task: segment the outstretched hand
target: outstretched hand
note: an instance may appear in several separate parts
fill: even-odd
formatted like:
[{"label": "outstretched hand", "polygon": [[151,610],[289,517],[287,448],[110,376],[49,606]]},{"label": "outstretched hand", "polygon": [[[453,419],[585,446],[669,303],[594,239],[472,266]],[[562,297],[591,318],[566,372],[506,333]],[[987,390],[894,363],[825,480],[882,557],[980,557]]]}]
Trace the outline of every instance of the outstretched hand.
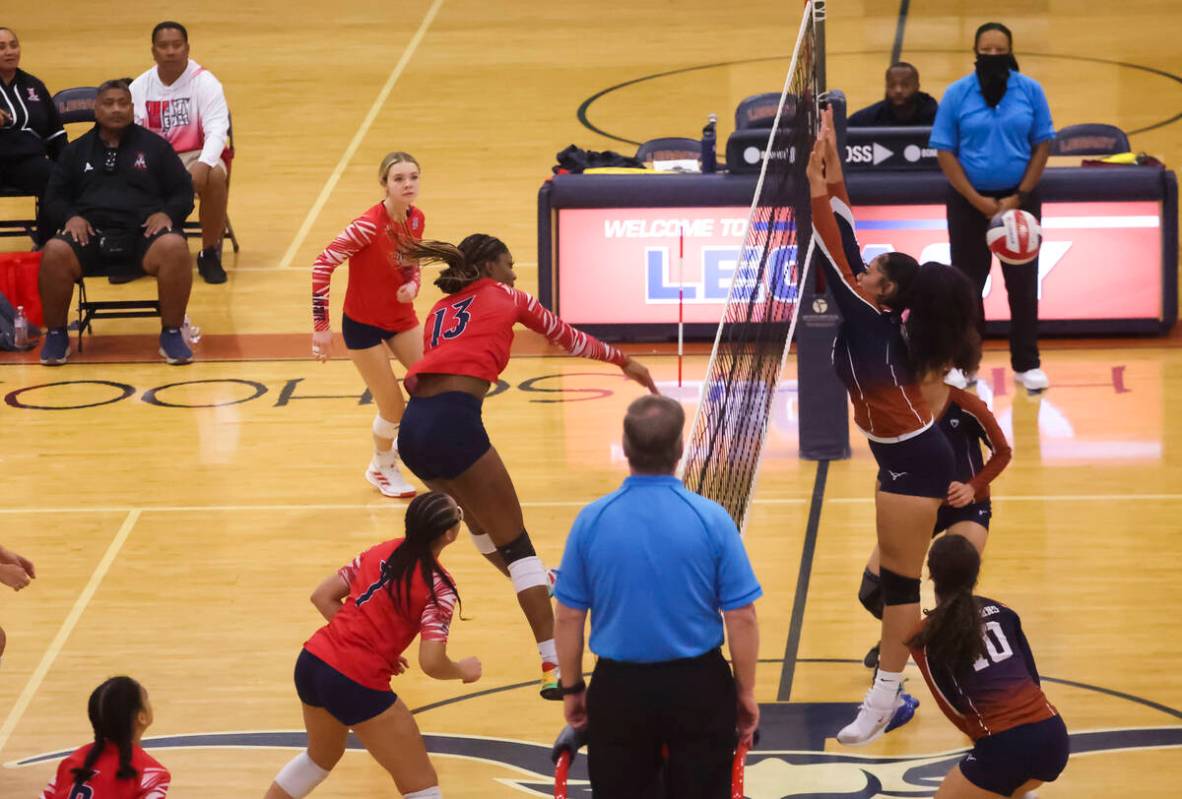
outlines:
[{"label": "outstretched hand", "polygon": [[636,382],[648,389],[651,394],[658,395],[660,394],[647,368],[639,362],[629,357],[621,368],[627,378]]}]

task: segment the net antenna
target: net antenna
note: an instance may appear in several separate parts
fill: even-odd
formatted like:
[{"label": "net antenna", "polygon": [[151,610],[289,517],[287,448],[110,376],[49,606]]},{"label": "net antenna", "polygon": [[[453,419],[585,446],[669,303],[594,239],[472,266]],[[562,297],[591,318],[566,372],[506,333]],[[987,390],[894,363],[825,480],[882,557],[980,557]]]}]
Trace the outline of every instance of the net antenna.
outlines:
[{"label": "net antenna", "polygon": [[818,126],[818,24],[824,17],[824,2],[809,0],[805,6],[777,112],[767,143],[739,257],[713,347],[679,473],[688,488],[725,506],[741,532],[744,528],[762,456],[772,404],[796,326],[800,299],[812,254],[810,193],[805,171]]}]

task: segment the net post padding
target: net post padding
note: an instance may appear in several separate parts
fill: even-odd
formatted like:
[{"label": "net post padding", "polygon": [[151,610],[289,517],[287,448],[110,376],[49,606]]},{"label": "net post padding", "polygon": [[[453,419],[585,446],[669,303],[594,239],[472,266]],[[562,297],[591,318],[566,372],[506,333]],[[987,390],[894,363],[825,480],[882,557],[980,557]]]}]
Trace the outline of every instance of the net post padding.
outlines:
[{"label": "net post padding", "polygon": [[749,214],[745,236],[701,390],[680,473],[689,488],[724,505],[741,531],[746,521],[767,430],[769,415],[796,323],[801,289],[812,253],[810,200],[804,171],[815,135],[817,112],[814,11],[811,1],[805,6],[773,126],[769,136]]}]

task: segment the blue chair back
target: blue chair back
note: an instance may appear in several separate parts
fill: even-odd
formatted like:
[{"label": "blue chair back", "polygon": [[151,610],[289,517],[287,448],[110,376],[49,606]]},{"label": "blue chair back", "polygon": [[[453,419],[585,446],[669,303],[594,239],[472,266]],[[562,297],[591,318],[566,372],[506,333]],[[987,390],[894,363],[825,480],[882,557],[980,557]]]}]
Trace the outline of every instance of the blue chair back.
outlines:
[{"label": "blue chair back", "polygon": [[1057,156],[1110,155],[1130,152],[1131,148],[1127,134],[1116,126],[1100,123],[1085,123],[1066,127],[1059,131],[1052,143],[1051,154]]}]

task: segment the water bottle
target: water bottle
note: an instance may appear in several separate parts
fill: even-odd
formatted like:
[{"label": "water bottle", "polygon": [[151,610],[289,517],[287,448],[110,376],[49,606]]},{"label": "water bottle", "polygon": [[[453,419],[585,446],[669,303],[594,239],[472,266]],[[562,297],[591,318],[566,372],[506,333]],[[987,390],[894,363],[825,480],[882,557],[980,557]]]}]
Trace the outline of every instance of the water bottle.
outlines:
[{"label": "water bottle", "polygon": [[181,330],[183,339],[187,345],[191,347],[199,343],[201,339],[201,329],[193,324],[188,314],[186,313]]},{"label": "water bottle", "polygon": [[19,350],[25,350],[29,348],[28,321],[23,306],[18,306],[14,320],[14,346]]},{"label": "water bottle", "polygon": [[711,112],[708,116],[708,121],[702,132],[701,147],[701,172],[705,174],[716,172],[716,134],[717,114]]}]

